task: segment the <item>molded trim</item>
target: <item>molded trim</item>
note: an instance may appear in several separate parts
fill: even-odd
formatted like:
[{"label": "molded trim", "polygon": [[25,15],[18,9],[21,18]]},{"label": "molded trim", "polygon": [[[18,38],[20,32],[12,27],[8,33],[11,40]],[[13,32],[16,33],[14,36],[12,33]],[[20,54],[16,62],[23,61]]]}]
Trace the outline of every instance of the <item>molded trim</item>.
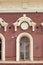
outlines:
[{"label": "molded trim", "polygon": [[5,61],[5,38],[0,32],[0,37],[2,41],[2,61]]},{"label": "molded trim", "polygon": [[20,45],[20,38],[24,36],[28,37],[30,40],[30,61],[33,61],[33,38],[29,33],[23,32],[24,33],[20,33],[17,38],[16,43],[16,61],[20,61],[20,51],[19,53]]}]

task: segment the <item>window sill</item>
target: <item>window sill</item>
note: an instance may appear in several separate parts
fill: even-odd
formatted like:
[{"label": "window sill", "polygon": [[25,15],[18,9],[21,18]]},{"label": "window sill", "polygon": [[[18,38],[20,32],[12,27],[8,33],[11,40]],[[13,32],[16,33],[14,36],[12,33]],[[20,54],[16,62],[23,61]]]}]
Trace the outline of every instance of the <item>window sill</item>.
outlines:
[{"label": "window sill", "polygon": [[39,64],[43,63],[43,61],[0,61],[0,65],[1,63],[4,64],[31,64],[35,63],[36,64],[41,63]]}]

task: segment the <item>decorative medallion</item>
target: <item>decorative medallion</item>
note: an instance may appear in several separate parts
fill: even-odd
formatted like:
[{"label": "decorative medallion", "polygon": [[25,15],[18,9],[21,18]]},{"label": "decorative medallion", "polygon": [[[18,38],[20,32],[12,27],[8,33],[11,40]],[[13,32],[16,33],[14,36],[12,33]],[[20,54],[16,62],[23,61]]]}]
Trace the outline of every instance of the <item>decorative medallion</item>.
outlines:
[{"label": "decorative medallion", "polygon": [[24,22],[21,24],[21,28],[24,30],[27,30],[28,28],[28,23]]}]

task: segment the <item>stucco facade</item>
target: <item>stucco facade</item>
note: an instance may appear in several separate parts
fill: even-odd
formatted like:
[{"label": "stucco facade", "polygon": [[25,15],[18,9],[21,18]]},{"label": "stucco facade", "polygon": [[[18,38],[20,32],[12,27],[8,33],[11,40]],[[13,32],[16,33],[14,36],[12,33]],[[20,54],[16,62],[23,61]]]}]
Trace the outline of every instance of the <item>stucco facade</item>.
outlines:
[{"label": "stucco facade", "polygon": [[[33,0],[29,0],[31,1],[27,0],[12,0],[14,1],[10,0],[9,1],[7,0],[0,0],[0,65],[24,65],[22,64],[27,65],[43,65],[43,0],[34,0],[36,1]],[[28,43],[25,43],[27,44],[23,43],[25,44],[24,46],[24,59],[20,59],[21,57],[20,56],[21,46],[20,48],[21,40],[23,37],[29,38],[28,39]],[[25,56],[26,56],[25,52],[26,54],[26,50],[25,46],[26,44],[28,45],[29,43],[29,50],[28,48],[29,52],[28,50],[29,55],[28,53],[29,57],[29,61],[28,59],[27,61]]]},{"label": "stucco facade", "polygon": [[[16,40],[18,36],[20,33],[24,33],[24,32],[28,33],[32,36],[33,40],[33,59],[34,57],[33,62],[35,61],[41,61],[39,62],[43,61],[43,26],[42,28],[41,24],[43,20],[43,13],[36,13],[38,12],[34,13],[28,13],[30,12],[26,13],[25,13],[27,17],[31,18],[32,20],[33,21],[38,24],[36,25],[35,30],[36,31],[32,31],[32,28],[30,27],[26,30],[22,30],[21,27],[18,27],[17,31],[14,31],[13,23],[17,21],[17,19],[18,19],[23,16],[24,13],[0,13],[0,17],[5,21],[8,23],[7,30],[8,31],[4,31],[4,28],[2,26],[0,29],[0,33],[3,34],[4,38],[5,36],[5,61],[12,62],[13,61],[12,65],[16,60]],[[19,61],[19,62],[23,63],[20,61]],[[33,63],[31,62],[31,60],[30,63]],[[29,65],[29,62],[27,62],[28,63]],[[25,62],[25,64],[26,64],[26,63]]]}]

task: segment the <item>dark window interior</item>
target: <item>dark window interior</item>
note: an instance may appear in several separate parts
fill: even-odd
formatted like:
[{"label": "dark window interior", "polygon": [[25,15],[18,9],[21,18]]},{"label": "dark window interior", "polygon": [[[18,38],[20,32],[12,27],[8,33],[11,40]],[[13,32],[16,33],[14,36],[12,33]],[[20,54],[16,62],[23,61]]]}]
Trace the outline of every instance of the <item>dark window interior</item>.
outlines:
[{"label": "dark window interior", "polygon": [[0,42],[3,42],[1,40],[0,38]]},{"label": "dark window interior", "polygon": [[0,53],[0,61],[1,59],[1,51]]},{"label": "dark window interior", "polygon": [[1,51],[2,40],[0,38],[0,61],[1,59],[1,55],[2,49]]},{"label": "dark window interior", "polygon": [[1,50],[1,43],[0,45],[0,52]]}]

